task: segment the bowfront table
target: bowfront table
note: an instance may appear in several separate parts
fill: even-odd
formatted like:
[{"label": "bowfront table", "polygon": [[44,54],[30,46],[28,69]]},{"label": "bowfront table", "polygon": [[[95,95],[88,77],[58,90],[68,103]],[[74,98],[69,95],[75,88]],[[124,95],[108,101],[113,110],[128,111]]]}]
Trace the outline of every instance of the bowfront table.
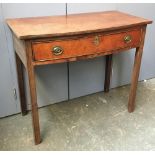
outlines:
[{"label": "bowfront table", "polygon": [[11,30],[12,29],[14,46],[16,57],[18,80],[20,93],[21,111],[24,116],[27,112],[27,109],[25,95],[23,71],[22,68],[25,67],[28,74],[29,80],[29,84],[31,100],[32,116],[33,123],[34,137],[35,144],[39,144],[41,141],[39,121],[38,112],[35,77],[34,70],[35,66],[74,61],[102,56],[106,56],[105,79],[104,91],[107,92],[109,91],[110,80],[112,68],[112,54],[114,54],[128,50],[132,48],[136,48],[135,58],[132,75],[131,81],[131,85],[128,104],[128,111],[131,112],[134,110],[135,104],[136,91],[138,80],[141,61],[143,51],[144,41],[147,23],[148,24],[152,23],[152,21],[142,18],[134,16],[124,13],[116,11],[108,11],[106,12],[97,12],[91,13],[75,14],[64,16],[59,16],[37,17],[27,18],[7,19],[7,23]]}]

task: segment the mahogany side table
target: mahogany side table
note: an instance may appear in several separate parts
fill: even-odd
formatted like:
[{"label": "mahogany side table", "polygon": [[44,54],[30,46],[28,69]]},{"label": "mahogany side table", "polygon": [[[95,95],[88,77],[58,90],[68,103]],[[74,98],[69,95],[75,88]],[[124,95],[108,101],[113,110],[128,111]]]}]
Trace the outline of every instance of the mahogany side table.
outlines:
[{"label": "mahogany side table", "polygon": [[132,48],[136,48],[135,57],[131,81],[131,86],[129,95],[128,108],[128,112],[133,112],[135,105],[136,90],[137,86],[140,68],[146,30],[146,25],[152,23],[152,21],[142,18],[134,16],[124,13],[116,11],[108,11],[104,12],[96,12],[92,13],[76,14],[65,16],[34,17],[30,18],[7,19],[7,23],[12,31],[13,35],[13,39],[16,56],[18,79],[20,93],[21,111],[24,116],[27,112],[27,109],[25,99],[25,93],[23,77],[23,73],[22,66],[25,67],[28,74],[29,80],[29,84],[31,100],[32,116],[33,124],[34,138],[35,144],[39,144],[41,141],[39,121],[37,101],[36,86],[34,68],[39,65],[45,65],[50,64],[67,62],[97,57],[100,56],[106,56],[105,81],[104,89],[107,93],[109,90],[110,81],[112,66],[112,55]]}]

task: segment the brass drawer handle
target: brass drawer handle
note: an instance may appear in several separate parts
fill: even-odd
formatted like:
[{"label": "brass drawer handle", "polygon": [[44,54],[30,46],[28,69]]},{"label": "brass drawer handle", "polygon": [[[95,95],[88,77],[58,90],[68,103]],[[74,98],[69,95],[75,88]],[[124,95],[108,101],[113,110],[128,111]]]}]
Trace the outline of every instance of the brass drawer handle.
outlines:
[{"label": "brass drawer handle", "polygon": [[94,41],[93,41],[96,46],[99,45],[100,41],[99,36],[95,36]]},{"label": "brass drawer handle", "polygon": [[53,54],[56,55],[61,55],[63,53],[63,49],[59,46],[54,46],[52,49]]},{"label": "brass drawer handle", "polygon": [[124,42],[127,43],[128,43],[132,41],[132,39],[131,35],[126,35],[124,38]]}]

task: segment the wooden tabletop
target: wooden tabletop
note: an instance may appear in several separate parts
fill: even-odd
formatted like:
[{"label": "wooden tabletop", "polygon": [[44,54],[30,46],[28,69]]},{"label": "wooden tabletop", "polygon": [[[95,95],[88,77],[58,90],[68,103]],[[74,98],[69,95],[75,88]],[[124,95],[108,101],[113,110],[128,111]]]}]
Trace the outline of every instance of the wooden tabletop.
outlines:
[{"label": "wooden tabletop", "polygon": [[88,13],[74,14],[66,16],[55,16],[41,17],[21,18],[11,19],[7,19],[7,23],[14,33],[19,39],[24,39],[39,38],[57,36],[61,36],[79,34],[85,33],[98,32],[112,30],[123,28],[132,27],[132,26],[148,24],[152,23],[152,21],[139,17],[134,16],[124,13],[116,11],[107,11],[105,12],[98,12]]}]

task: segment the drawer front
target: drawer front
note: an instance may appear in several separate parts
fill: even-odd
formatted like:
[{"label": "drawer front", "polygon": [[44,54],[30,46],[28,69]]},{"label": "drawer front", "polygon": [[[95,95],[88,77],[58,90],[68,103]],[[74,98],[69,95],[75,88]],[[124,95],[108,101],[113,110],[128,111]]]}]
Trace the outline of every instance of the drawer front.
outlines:
[{"label": "drawer front", "polygon": [[141,29],[135,29],[133,30],[126,31],[124,32],[120,32],[112,34],[106,35],[105,34],[91,35],[85,37],[68,39],[57,40],[44,42],[35,42],[32,44],[34,60],[37,61],[41,61],[52,60],[69,58],[87,55],[90,55],[98,53],[103,53],[105,52],[117,50],[129,47],[133,48],[138,46],[140,42],[141,38]]}]

